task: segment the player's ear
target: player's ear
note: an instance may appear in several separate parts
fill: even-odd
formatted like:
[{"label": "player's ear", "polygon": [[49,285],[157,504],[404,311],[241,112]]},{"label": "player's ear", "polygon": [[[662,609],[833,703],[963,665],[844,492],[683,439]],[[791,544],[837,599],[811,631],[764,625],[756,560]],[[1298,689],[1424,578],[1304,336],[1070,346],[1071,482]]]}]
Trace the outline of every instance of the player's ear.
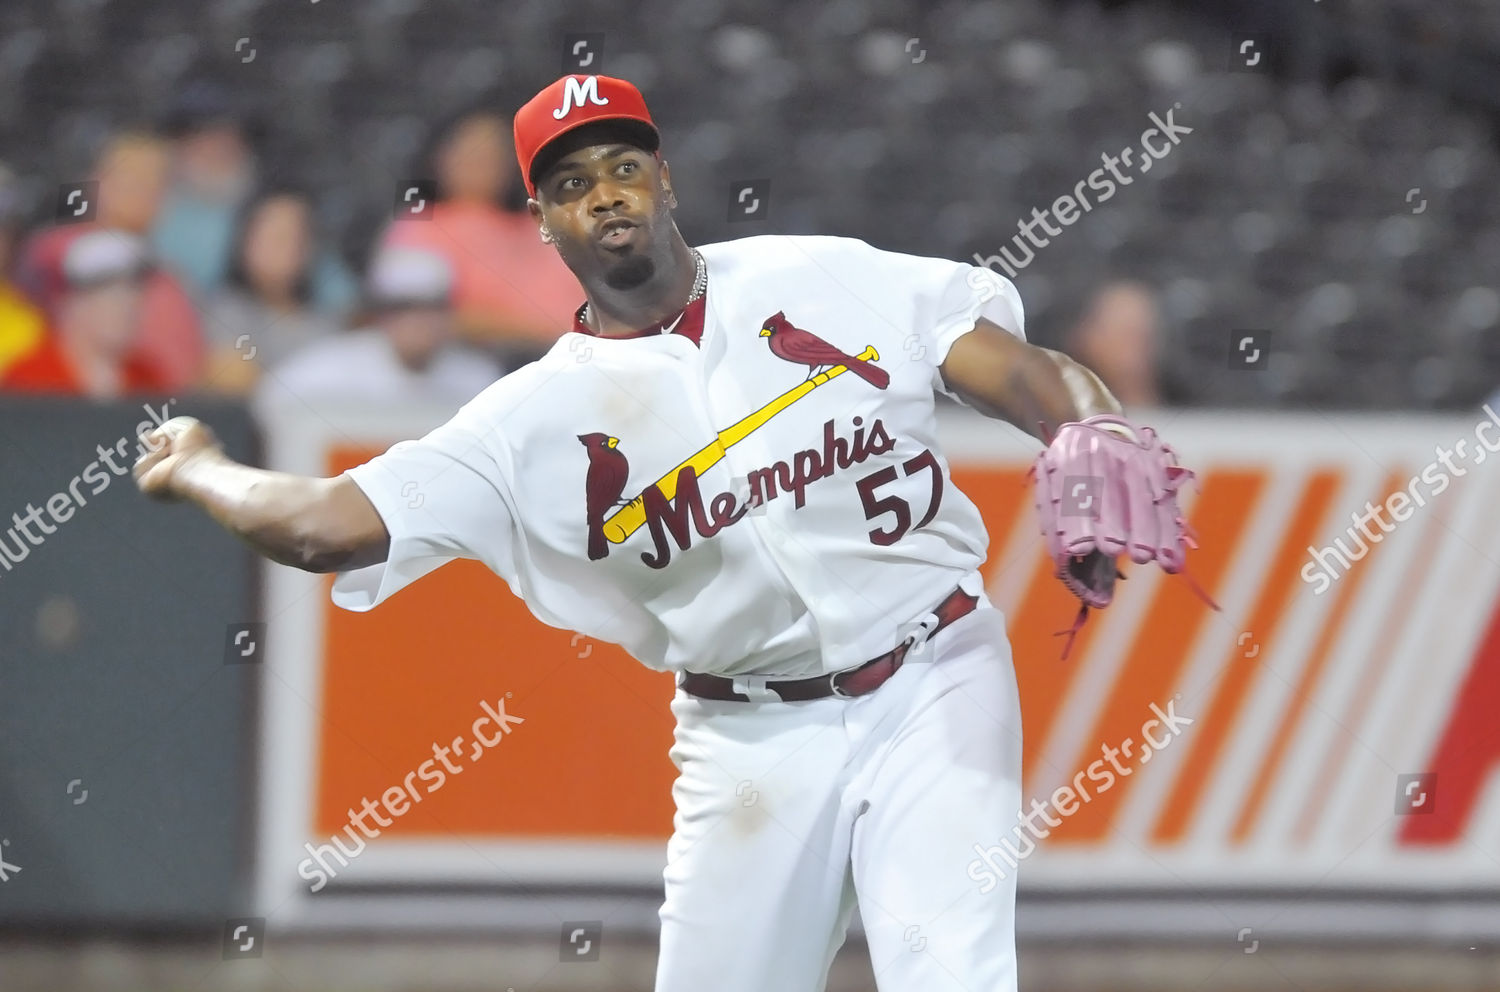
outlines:
[{"label": "player's ear", "polygon": [[554,243],[555,240],[542,217],[541,207],[537,199],[533,197],[527,201],[528,212],[538,225],[540,238],[543,243],[549,244]]},{"label": "player's ear", "polygon": [[659,181],[668,209],[676,209],[678,205],[675,195],[671,188],[670,171],[668,164],[663,160],[659,160]]}]

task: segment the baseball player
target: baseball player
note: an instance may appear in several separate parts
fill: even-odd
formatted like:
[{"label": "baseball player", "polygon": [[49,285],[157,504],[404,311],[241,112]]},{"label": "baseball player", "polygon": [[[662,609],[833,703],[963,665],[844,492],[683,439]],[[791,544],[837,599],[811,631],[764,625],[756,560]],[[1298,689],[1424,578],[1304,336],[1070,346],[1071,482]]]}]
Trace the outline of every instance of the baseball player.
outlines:
[{"label": "baseball player", "polygon": [[849,238],[765,236],[691,248],[674,225],[672,178],[642,94],[625,80],[574,74],[549,85],[515,114],[515,145],[541,239],[555,246],[586,292],[572,327],[543,358],[500,379],[440,427],[335,478],[301,478],[231,463],[202,423],[178,417],[150,433],[135,475],[147,494],[195,502],[269,558],[313,572],[336,572],[334,603],[367,611],[451,559],[475,558],[503,577],[542,622],[622,645],[646,666],[676,672],[674,822],[665,877],[657,992],[816,992],[858,905],[880,990],[1015,990],[1014,878],[982,891],[965,867],[1021,818],[1021,730],[1015,678],[1003,618],[986,597],[980,574],[988,539],[975,505],[952,484],[933,414],[939,391],[1052,442],[1038,464],[1038,507],[1061,574],[1087,606],[1108,604],[1119,554],[1176,569],[1183,543],[1174,495],[1182,472],[1151,431],[1126,423],[1115,400],[1087,368],[1024,341],[1022,304],[1009,280],[969,264],[890,253]]}]

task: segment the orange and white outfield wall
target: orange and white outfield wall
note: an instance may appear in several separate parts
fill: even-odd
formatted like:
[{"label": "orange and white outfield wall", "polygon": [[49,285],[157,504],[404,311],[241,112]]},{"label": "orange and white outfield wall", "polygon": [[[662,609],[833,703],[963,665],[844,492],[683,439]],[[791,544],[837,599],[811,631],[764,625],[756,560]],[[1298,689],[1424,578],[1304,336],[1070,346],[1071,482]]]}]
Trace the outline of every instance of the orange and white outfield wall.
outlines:
[{"label": "orange and white outfield wall", "polygon": [[[954,482],[981,507],[990,535],[989,594],[1008,616],[1024,710],[1025,791],[1059,820],[1021,869],[1022,891],[1281,890],[1314,884],[1348,891],[1500,891],[1500,456],[1477,456],[1476,428],[1486,416],[1431,418],[1162,412],[1150,418],[1201,477],[1186,506],[1201,543],[1188,568],[1223,611],[1206,608],[1185,579],[1130,565],[1116,604],[1089,619],[1066,662],[1058,656],[1075,606],[1042,557],[1026,474],[1036,442],[967,411],[951,411],[943,426]],[[448,565],[365,616],[331,607],[328,578],[269,568],[258,897],[266,908],[295,904],[310,893],[306,845],[326,844],[362,803],[408,781],[439,743],[465,737],[458,771],[446,774],[329,883],[657,886],[670,826],[670,676],[646,671],[616,648],[535,622],[505,584],[472,562]],[[445,420],[445,410],[349,409],[327,419],[292,416],[269,425],[266,450],[274,468],[331,474]],[[1419,481],[1424,500],[1334,582],[1305,582],[1310,548],[1350,541],[1351,515],[1405,488],[1460,438],[1469,446],[1443,491]],[[502,701],[506,713],[525,719],[492,748],[467,751],[475,718]],[[1143,725],[1167,705],[1190,723],[1143,752]],[[1110,746],[1121,769],[1106,788],[1099,760]],[[1026,851],[1025,840],[974,837],[978,851],[1005,841]],[[1087,802],[1056,790],[1070,783],[1089,791]]]}]

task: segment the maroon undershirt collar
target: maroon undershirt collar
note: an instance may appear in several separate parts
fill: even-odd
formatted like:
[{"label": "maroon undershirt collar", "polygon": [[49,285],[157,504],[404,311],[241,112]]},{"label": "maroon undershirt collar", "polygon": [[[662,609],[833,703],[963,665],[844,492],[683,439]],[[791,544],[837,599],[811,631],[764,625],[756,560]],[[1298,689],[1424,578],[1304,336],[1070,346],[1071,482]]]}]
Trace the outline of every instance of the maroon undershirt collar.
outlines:
[{"label": "maroon undershirt collar", "polygon": [[[700,298],[690,303],[681,311],[644,329],[626,335],[610,336],[630,339],[655,336],[665,333],[674,333],[685,337],[701,348],[701,338],[704,328],[706,309],[706,292]],[[594,337],[603,337],[588,327],[581,318],[585,308],[581,305],[575,313],[572,330]]]}]

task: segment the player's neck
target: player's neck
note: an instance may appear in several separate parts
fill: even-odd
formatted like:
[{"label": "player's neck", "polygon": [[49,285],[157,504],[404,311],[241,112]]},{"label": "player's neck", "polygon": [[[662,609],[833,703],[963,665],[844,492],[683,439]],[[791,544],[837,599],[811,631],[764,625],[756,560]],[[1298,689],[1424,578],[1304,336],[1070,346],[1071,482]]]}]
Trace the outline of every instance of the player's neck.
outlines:
[{"label": "player's neck", "polygon": [[621,291],[602,286],[592,288],[587,292],[588,308],[585,320],[591,329],[602,337],[627,336],[665,320],[683,309],[693,291],[696,274],[696,263],[692,252],[679,233],[674,230],[668,262],[660,267],[648,282],[629,290]]}]

